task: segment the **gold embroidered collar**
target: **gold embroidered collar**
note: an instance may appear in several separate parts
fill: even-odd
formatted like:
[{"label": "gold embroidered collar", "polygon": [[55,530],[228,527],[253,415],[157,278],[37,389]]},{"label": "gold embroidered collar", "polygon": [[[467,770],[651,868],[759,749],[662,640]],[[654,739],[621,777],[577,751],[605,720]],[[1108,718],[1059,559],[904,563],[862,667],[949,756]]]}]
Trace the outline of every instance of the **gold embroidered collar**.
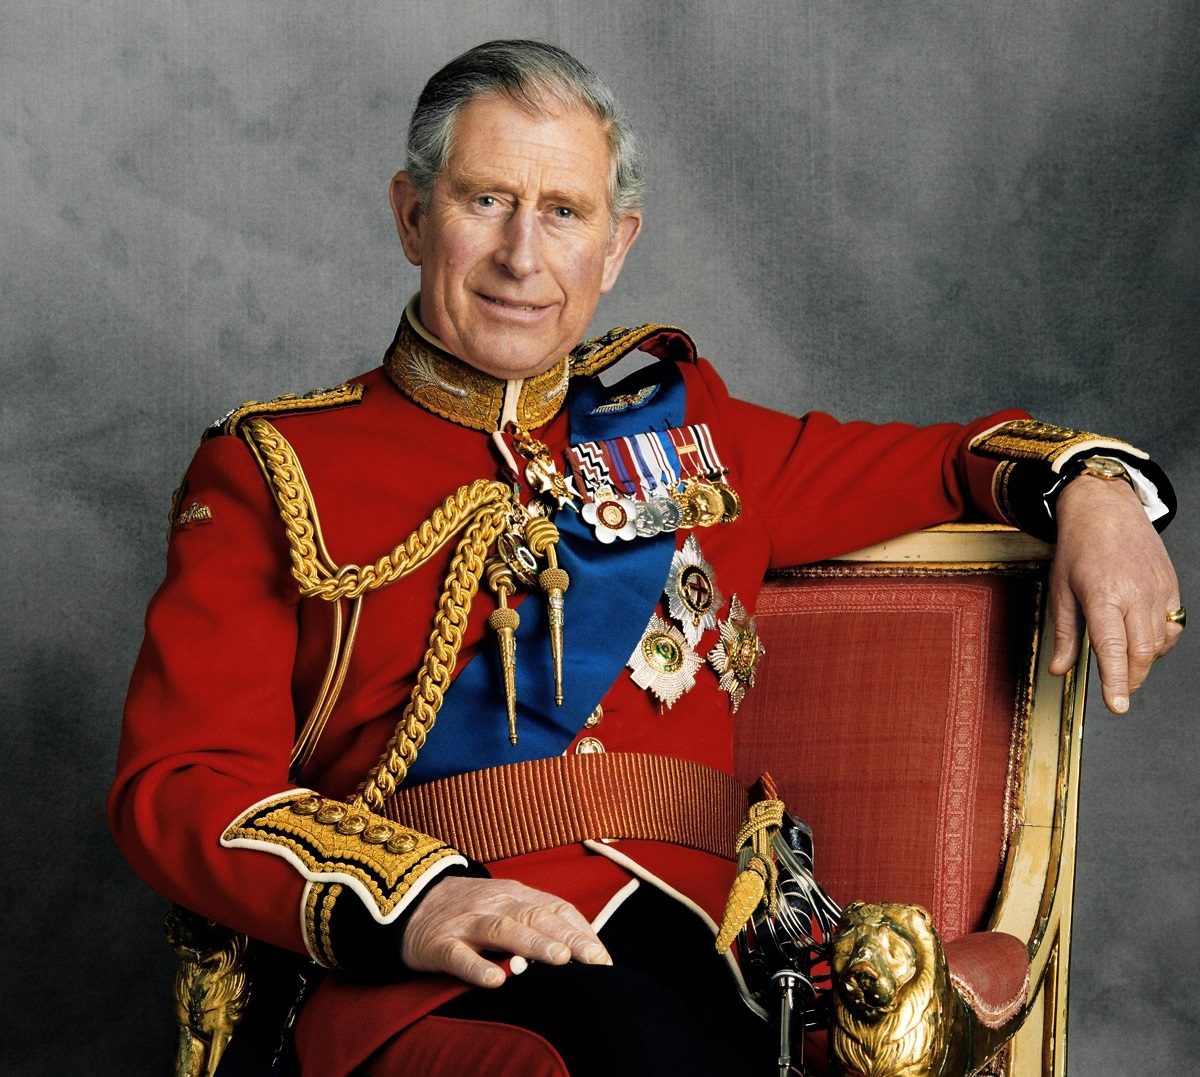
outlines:
[{"label": "gold embroidered collar", "polygon": [[500,429],[507,387],[519,388],[514,415],[508,416],[523,430],[534,430],[556,416],[565,402],[569,380],[569,364],[566,356],[547,371],[529,378],[507,382],[473,368],[447,352],[419,321],[413,300],[406,309],[393,347],[384,362],[385,371],[396,386],[420,407],[458,424],[487,433]]}]

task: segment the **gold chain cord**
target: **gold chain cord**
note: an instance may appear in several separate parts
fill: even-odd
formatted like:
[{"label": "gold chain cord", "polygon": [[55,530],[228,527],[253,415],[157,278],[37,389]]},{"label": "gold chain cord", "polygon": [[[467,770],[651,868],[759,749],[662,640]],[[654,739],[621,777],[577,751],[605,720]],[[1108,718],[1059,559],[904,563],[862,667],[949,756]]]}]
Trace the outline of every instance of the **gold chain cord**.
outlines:
[{"label": "gold chain cord", "polygon": [[365,592],[389,585],[421,567],[480,512],[497,503],[507,506],[512,494],[506,484],[493,480],[477,480],[456,490],[402,542],[372,564],[335,567],[321,541],[315,505],[300,463],[289,443],[267,420],[255,417],[244,424],[247,440],[270,480],[289,543],[293,575],[299,583],[301,596],[334,601],[341,598],[357,598]]},{"label": "gold chain cord", "polygon": [[355,805],[364,804],[373,812],[380,812],[385,801],[403,781],[433,725],[454,671],[474,596],[477,592],[488,550],[503,526],[508,509],[502,503],[481,510],[458,545],[443,589],[423,665],[394,733],[379,760],[369,773],[355,800]]},{"label": "gold chain cord", "polygon": [[245,439],[269,481],[286,530],[293,575],[298,582],[301,595],[331,601],[354,599],[395,582],[425,564],[463,529],[440,595],[427,650],[411,694],[384,752],[368,774],[352,803],[377,812],[406,776],[433,725],[456,665],[472,604],[484,572],[484,562],[511,510],[512,488],[496,480],[477,480],[456,490],[398,546],[371,565],[336,565],[325,548],[310,488],[296,454],[284,437],[267,420],[256,417],[241,425]]}]

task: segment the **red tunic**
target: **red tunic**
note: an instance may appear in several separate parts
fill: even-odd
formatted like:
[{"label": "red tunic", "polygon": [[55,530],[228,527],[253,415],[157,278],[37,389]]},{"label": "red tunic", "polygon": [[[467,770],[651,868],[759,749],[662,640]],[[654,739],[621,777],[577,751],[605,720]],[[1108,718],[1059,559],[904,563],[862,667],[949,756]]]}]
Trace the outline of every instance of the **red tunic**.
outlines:
[{"label": "red tunic", "polygon": [[[288,776],[290,746],[326,671],[332,605],[298,596],[280,517],[260,470],[241,439],[225,435],[204,441],[188,471],[186,499],[208,507],[212,516],[177,529],[171,540],[166,578],[148,609],[145,638],[130,689],[109,819],[118,842],[139,875],[162,895],[219,922],[279,946],[303,952],[301,896],[305,881],[287,861],[254,849],[222,848],[220,834],[252,804],[296,785]],[[730,397],[713,368],[701,360],[683,363],[687,423],[707,423],[744,509],[738,521],[694,531],[727,602],[734,593],[751,614],[767,568],[818,560],[970,513],[999,519],[990,492],[995,463],[966,451],[973,435],[1024,413],[1002,412],[967,426],[845,423],[815,412],[798,420]],[[448,493],[473,480],[501,475],[491,438],[420,409],[379,368],[356,379],[365,387],[361,404],[273,419],[304,466],[329,551],[338,564],[372,562],[415,529]],[[366,596],[349,675],[302,784],[333,798],[351,794],[389,739],[423,657],[449,551],[408,578]],[[463,988],[441,977],[370,987],[330,975],[302,1013],[298,1037],[305,1077],[345,1075],[394,1033]],[[601,725],[580,734],[599,738],[607,750],[672,755],[732,773],[732,709],[711,668],[698,671],[695,688],[668,710],[634,684],[624,669],[604,699]],[[590,920],[629,878],[626,868],[579,845],[492,863],[492,875],[514,878],[572,901]],[[733,863],[689,848],[625,840],[612,847],[719,919]],[[481,597],[472,613],[459,667],[482,645],[493,646],[484,622],[493,603]],[[568,442],[568,418],[564,411],[535,433],[561,461]],[[695,649],[703,656],[717,643],[717,632],[708,631]]]}]

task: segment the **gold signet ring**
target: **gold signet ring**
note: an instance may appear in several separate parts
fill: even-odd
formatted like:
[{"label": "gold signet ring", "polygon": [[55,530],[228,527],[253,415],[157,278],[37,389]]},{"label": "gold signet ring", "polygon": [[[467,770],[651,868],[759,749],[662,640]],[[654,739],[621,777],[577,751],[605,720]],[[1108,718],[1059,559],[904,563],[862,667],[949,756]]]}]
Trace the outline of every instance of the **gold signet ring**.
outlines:
[{"label": "gold signet ring", "polygon": [[1178,624],[1182,629],[1186,624],[1186,608],[1181,606],[1177,609],[1166,612],[1166,621]]}]

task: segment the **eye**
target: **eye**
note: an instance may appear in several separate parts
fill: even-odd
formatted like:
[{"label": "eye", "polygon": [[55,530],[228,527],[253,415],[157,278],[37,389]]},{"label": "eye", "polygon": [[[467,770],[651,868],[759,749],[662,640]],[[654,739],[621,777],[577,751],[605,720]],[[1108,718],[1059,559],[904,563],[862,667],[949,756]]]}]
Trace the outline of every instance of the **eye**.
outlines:
[{"label": "eye", "polygon": [[573,218],[575,215],[574,211],[568,207],[562,206],[556,206],[553,211],[553,215],[559,219],[565,220]]},{"label": "eye", "polygon": [[483,208],[492,208],[496,206],[498,202],[495,196],[487,195],[482,195],[475,199],[476,204]]}]

